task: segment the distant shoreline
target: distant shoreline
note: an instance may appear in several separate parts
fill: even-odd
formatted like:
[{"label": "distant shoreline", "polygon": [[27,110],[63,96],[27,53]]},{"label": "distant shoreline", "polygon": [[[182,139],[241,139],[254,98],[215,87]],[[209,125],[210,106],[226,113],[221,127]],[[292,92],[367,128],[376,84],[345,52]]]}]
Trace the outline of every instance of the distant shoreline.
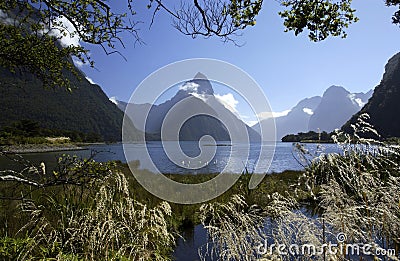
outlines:
[{"label": "distant shoreline", "polygon": [[21,144],[17,145],[3,146],[1,147],[1,151],[5,153],[19,153],[17,154],[35,153],[56,152],[61,151],[82,150],[87,150],[87,148],[81,146],[83,144],[80,144],[80,146],[74,144],[66,143],[68,144]]},{"label": "distant shoreline", "polygon": [[280,142],[287,143],[313,143],[317,144],[321,143],[328,144],[333,144],[336,142],[329,140],[303,140],[297,141],[285,140],[287,141],[282,141]]}]

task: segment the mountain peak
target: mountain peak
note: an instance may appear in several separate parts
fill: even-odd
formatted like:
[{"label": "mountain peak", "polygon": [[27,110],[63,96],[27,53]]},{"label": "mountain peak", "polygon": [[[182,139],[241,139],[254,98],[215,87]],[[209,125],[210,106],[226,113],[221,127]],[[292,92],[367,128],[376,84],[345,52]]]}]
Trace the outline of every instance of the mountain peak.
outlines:
[{"label": "mountain peak", "polygon": [[192,82],[198,85],[197,92],[199,94],[213,95],[214,93],[214,91],[210,82],[206,76],[200,72],[198,72],[195,76],[193,80],[190,82]]},{"label": "mountain peak", "polygon": [[208,79],[205,75],[200,72],[196,72],[198,73],[194,76],[193,80],[194,78],[194,80],[199,79],[204,80],[208,80]]},{"label": "mountain peak", "polygon": [[195,93],[201,95],[213,95],[214,91],[210,82],[206,76],[200,72],[198,72],[194,77],[193,79],[184,83],[180,90],[184,91],[189,94]]},{"label": "mountain peak", "polygon": [[323,97],[331,96],[334,95],[334,96],[339,95],[346,95],[350,94],[344,87],[340,86],[332,85],[324,92]]},{"label": "mountain peak", "polygon": [[385,72],[383,76],[383,81],[388,81],[395,78],[399,79],[399,77],[397,73],[399,71],[400,65],[400,53],[398,53],[393,56],[393,57],[390,58],[385,67]]}]

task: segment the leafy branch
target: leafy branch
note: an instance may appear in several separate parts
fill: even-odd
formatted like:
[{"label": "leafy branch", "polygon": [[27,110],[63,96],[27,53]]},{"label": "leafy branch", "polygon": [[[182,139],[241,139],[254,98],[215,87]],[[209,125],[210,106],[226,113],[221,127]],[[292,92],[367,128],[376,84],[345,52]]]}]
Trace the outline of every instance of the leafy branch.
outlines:
[{"label": "leafy branch", "polygon": [[103,163],[94,161],[94,158],[97,154],[97,152],[92,152],[90,158],[82,160],[76,156],[64,155],[58,159],[57,166],[51,173],[47,173],[46,167],[43,162],[38,165],[36,165],[26,160],[19,155],[14,155],[7,153],[1,152],[0,156],[4,156],[22,166],[22,169],[18,171],[14,170],[4,170],[0,171],[0,180],[3,184],[10,183],[16,185],[12,191],[16,190],[15,188],[23,186],[28,187],[28,191],[20,196],[10,195],[2,195],[1,198],[11,200],[20,200],[28,197],[36,190],[52,187],[68,185],[78,186],[82,188],[89,188],[97,181],[111,174],[113,169],[115,168],[115,164],[112,162]]}]

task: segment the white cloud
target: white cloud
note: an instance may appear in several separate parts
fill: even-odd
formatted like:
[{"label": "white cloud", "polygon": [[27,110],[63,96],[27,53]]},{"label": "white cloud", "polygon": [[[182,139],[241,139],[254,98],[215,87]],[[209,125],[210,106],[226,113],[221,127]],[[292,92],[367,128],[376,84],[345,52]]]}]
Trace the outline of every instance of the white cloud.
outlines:
[{"label": "white cloud", "polygon": [[[76,28],[74,26],[68,19],[63,16],[59,16],[61,17],[56,18],[55,24],[52,24],[50,30],[48,31],[49,35],[55,36],[55,37],[59,38],[59,41],[63,47],[74,46],[80,46],[80,38],[76,32]],[[58,26],[58,24],[60,24],[63,26]]]},{"label": "white cloud", "polygon": [[[60,44],[64,47],[73,46],[80,46],[80,38],[76,32],[76,29],[72,23],[64,16],[56,17],[55,22],[51,23],[50,29],[48,26],[44,25],[45,29],[38,32],[42,34],[48,33],[48,35],[53,36],[59,39]],[[14,19],[10,17],[7,13],[0,9],[0,22],[7,24],[17,24],[19,23],[18,19]]]},{"label": "white cloud", "polygon": [[191,92],[193,93],[188,93],[191,95],[197,98],[202,100],[203,102],[207,102],[207,98],[206,95],[202,94],[199,94],[195,92]]},{"label": "white cloud", "polygon": [[117,97],[115,96],[111,97],[108,99],[115,104],[118,105]]},{"label": "white cloud", "polygon": [[67,18],[63,16],[59,16],[50,22],[50,27],[46,25],[44,25],[44,29],[40,31],[39,32],[39,33],[44,34],[48,34],[48,35],[56,37],[60,43],[62,47],[74,46],[78,47],[81,46],[80,43],[80,38],[75,27],[74,26]]},{"label": "white cloud", "polygon": [[285,116],[292,110],[283,110],[285,111],[277,112],[262,112],[257,115],[260,119],[261,120],[269,118],[276,118],[284,116]]},{"label": "white cloud", "polygon": [[271,118],[273,117],[273,112],[262,112],[256,115],[258,116],[260,120]]},{"label": "white cloud", "polygon": [[180,87],[179,86],[179,90],[183,90],[185,91],[197,93],[197,90],[199,86],[200,85],[193,82],[187,82],[185,83]]},{"label": "white cloud", "polygon": [[92,79],[87,76],[85,78],[92,84],[96,84]]},{"label": "white cloud", "polygon": [[306,114],[313,115],[314,114],[313,110],[309,108],[303,108],[303,112],[308,113]]},{"label": "white cloud", "polygon": [[234,97],[232,93],[229,93],[224,95],[214,94],[215,98],[229,110],[234,113],[237,114],[239,114],[236,108],[238,102]]},{"label": "white cloud", "polygon": [[291,109],[280,112],[272,112],[273,117],[277,118],[278,117],[286,116],[291,110],[289,110]]},{"label": "white cloud", "polygon": [[[40,34],[47,34],[56,37],[60,43],[62,47],[74,46],[79,47],[80,45],[80,38],[76,32],[76,29],[72,23],[67,19],[64,16],[56,17],[55,22],[51,23],[50,29],[47,25],[44,25],[45,29],[39,31]],[[7,13],[0,9],[0,23],[11,24],[18,24],[18,20],[10,17]],[[85,65],[82,61],[75,57],[73,57],[73,62],[79,69]]]}]

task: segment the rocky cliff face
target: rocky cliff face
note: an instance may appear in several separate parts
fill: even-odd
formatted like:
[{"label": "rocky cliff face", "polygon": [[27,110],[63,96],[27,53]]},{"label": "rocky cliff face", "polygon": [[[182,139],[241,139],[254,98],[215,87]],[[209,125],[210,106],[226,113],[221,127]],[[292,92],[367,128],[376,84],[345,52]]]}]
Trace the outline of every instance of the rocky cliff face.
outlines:
[{"label": "rocky cliff face", "polygon": [[369,114],[371,123],[382,137],[386,138],[391,137],[400,137],[400,59],[400,53],[398,53],[389,60],[385,67],[385,72],[379,85],[375,87],[374,92],[368,103],[345,124],[342,128],[345,131],[351,133],[353,129],[349,126],[355,123],[360,114],[365,113]]}]

